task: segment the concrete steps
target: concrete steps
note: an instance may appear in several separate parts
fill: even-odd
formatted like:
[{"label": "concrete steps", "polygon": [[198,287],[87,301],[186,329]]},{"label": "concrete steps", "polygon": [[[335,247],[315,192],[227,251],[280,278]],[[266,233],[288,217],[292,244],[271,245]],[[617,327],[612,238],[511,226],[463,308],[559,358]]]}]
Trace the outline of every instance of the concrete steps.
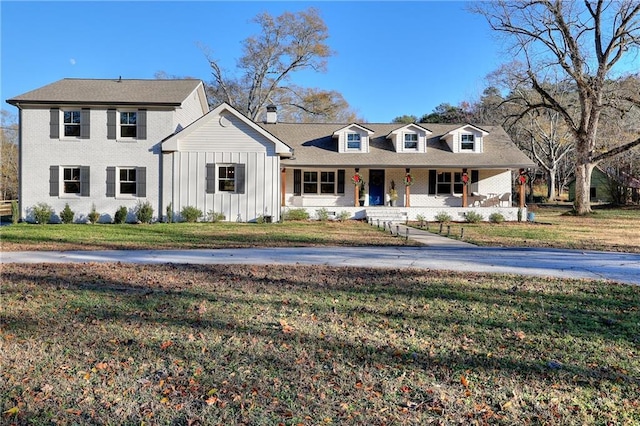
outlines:
[{"label": "concrete steps", "polygon": [[400,223],[405,223],[407,219],[407,212],[400,208],[371,207],[367,207],[366,212],[367,220],[371,220],[373,224],[377,224],[378,219],[381,224],[384,222],[391,222],[395,224]]}]

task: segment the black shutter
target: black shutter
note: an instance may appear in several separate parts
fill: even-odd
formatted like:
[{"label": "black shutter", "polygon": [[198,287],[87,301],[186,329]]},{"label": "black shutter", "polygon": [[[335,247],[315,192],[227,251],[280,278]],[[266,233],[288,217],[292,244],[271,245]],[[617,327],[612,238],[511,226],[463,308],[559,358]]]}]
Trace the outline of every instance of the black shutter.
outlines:
[{"label": "black shutter", "polygon": [[137,139],[146,140],[147,138],[147,109],[140,109],[137,113]]},{"label": "black shutter", "polygon": [[83,139],[89,139],[90,137],[90,109],[84,107],[81,111],[81,122],[80,137]]},{"label": "black shutter", "polygon": [[115,197],[116,193],[116,167],[107,167],[106,174],[106,197]]},{"label": "black shutter", "polygon": [[294,195],[298,196],[301,195],[302,191],[302,178],[301,169],[294,169],[293,173],[294,181],[294,185],[293,183],[294,189]]},{"label": "black shutter", "polygon": [[50,166],[50,196],[59,196],[59,167],[57,166]]},{"label": "black shutter", "polygon": [[107,110],[107,138],[110,139],[116,139],[117,131],[116,133],[117,128],[117,124],[116,115],[117,113],[115,109],[111,109]]},{"label": "black shutter", "polygon": [[345,192],[345,170],[340,168],[337,172],[337,193],[340,194],[344,194]]},{"label": "black shutter", "polygon": [[206,182],[205,191],[207,194],[211,194],[215,193],[216,188],[215,181],[215,163],[206,163],[206,169],[205,184]]},{"label": "black shutter", "polygon": [[146,197],[146,167],[136,167],[136,197]]},{"label": "black shutter", "polygon": [[51,108],[50,113],[50,138],[54,139],[58,139],[59,137],[59,132],[60,128],[59,121],[60,114],[58,108]]},{"label": "black shutter", "polygon": [[80,166],[80,195],[86,197],[90,196],[90,166]]},{"label": "black shutter", "polygon": [[479,171],[477,170],[472,170],[471,173],[471,179],[470,183],[477,183],[479,180]]},{"label": "black shutter", "polygon": [[435,170],[429,170],[429,174],[428,193],[430,195],[435,195],[436,193],[437,177],[437,171]]},{"label": "black shutter", "polygon": [[235,177],[235,192],[239,194],[245,194],[245,168],[246,170],[245,164],[235,164],[235,171],[234,169]]}]

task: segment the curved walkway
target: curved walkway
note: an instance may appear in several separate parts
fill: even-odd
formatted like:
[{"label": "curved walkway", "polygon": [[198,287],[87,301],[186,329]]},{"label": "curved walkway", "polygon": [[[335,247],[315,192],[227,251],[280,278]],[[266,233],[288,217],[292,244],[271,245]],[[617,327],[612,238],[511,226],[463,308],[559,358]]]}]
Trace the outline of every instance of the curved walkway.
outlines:
[{"label": "curved walkway", "polygon": [[[135,263],[248,264],[308,264],[342,266],[403,268],[424,268],[438,270],[501,273],[551,277],[596,279],[640,285],[640,254],[570,250],[529,248],[494,248],[480,247],[422,231],[411,229],[409,237],[422,242],[425,247],[314,247],[178,250],[92,251],[77,251],[55,252],[40,251],[0,253],[0,263],[19,263],[112,262]],[[404,236],[406,231],[401,227],[399,235]]]}]

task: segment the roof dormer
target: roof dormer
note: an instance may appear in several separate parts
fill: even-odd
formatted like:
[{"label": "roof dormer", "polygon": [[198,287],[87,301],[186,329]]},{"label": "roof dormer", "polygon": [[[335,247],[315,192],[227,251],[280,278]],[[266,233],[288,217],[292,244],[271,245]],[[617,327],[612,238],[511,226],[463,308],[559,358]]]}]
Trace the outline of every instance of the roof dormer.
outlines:
[{"label": "roof dormer", "polygon": [[360,125],[354,123],[337,130],[333,134],[333,138],[338,138],[338,153],[369,153],[369,146],[370,136],[375,132]]},{"label": "roof dormer", "polygon": [[470,124],[468,124],[452,130],[442,136],[440,139],[445,141],[453,153],[483,153],[483,138],[490,133]]},{"label": "roof dormer", "polygon": [[433,133],[425,128],[412,122],[391,132],[387,135],[387,139],[391,140],[397,153],[425,153],[427,145],[427,137]]}]

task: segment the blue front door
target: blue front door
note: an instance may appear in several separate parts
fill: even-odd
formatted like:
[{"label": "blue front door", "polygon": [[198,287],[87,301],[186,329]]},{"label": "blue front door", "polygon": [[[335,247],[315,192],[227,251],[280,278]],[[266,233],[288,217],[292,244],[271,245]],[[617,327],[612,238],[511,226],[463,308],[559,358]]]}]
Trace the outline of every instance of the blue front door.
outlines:
[{"label": "blue front door", "polygon": [[373,170],[369,170],[369,205],[375,206],[378,205],[384,205],[385,193],[385,171],[383,170],[371,169]]}]

